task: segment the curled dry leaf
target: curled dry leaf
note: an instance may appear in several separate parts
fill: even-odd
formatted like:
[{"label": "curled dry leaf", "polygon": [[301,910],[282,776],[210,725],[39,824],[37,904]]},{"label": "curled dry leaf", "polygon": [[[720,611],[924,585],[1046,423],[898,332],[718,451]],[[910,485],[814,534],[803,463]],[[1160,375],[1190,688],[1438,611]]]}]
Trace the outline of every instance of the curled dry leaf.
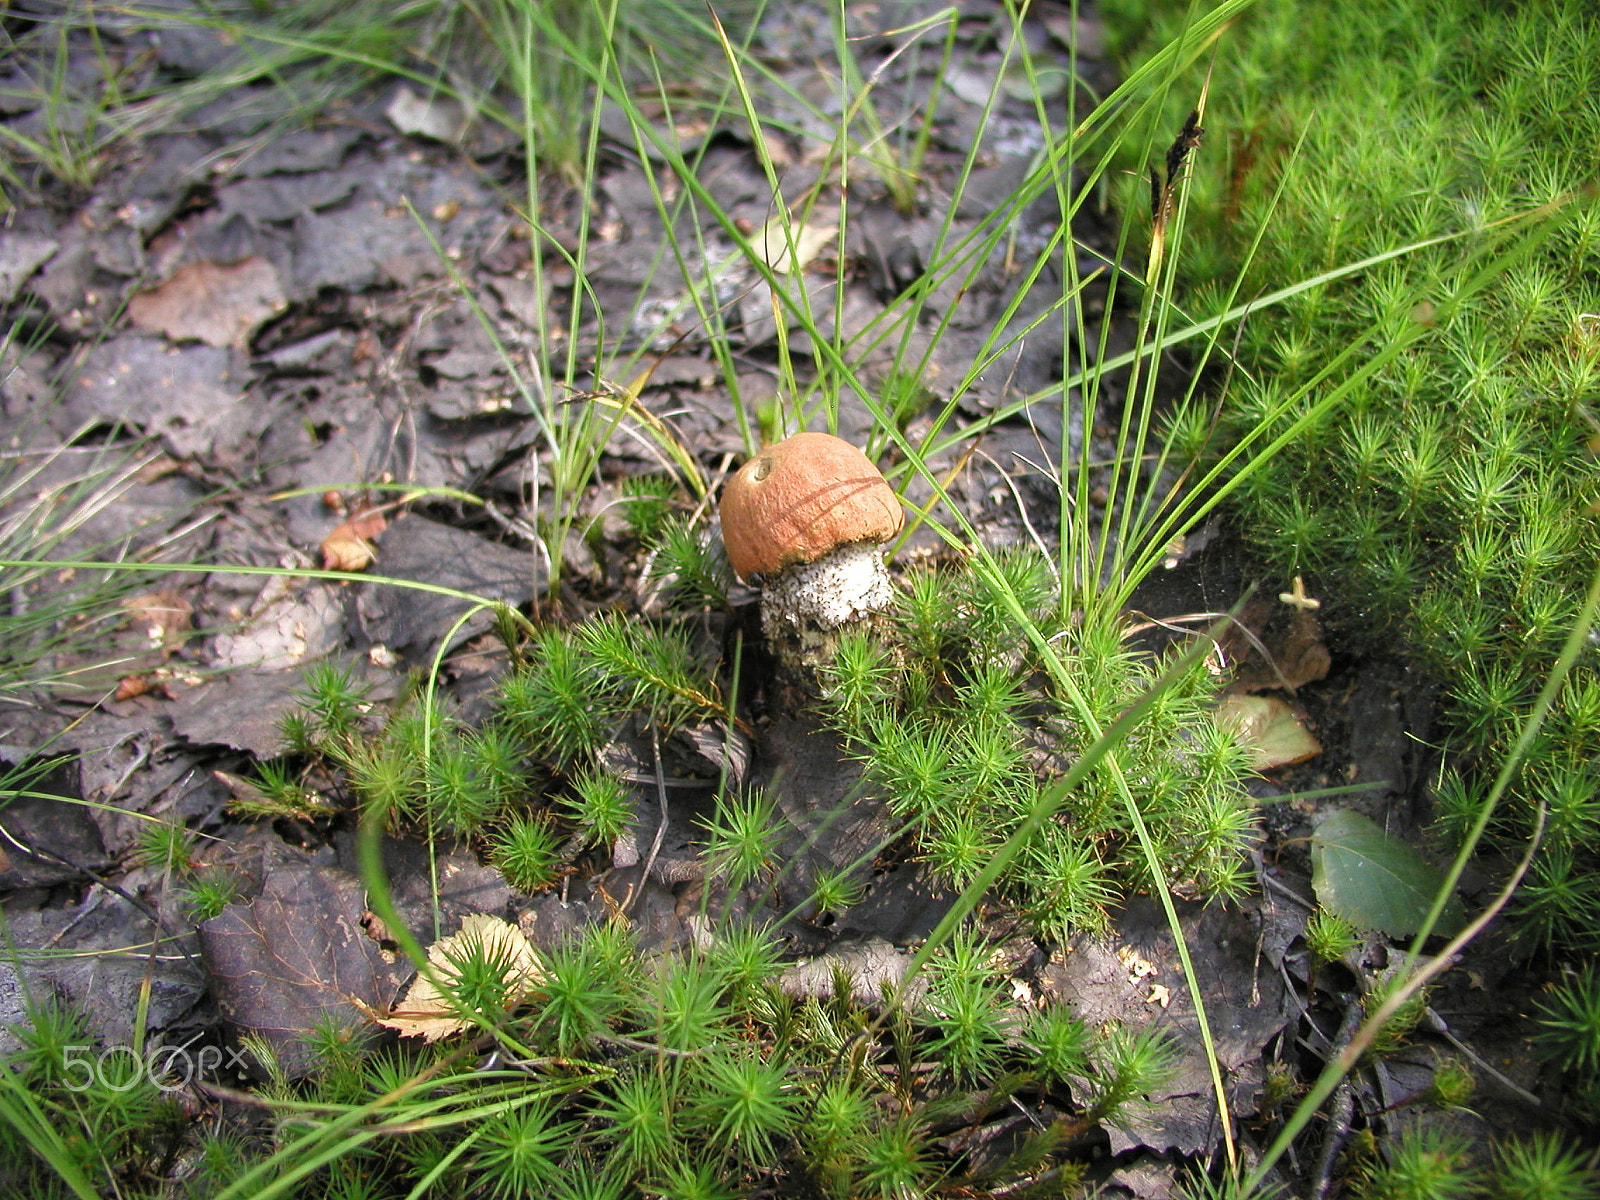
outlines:
[{"label": "curled dry leaf", "polygon": [[1292,690],[1327,677],[1331,664],[1331,657],[1325,645],[1320,621],[1311,612],[1296,610],[1288,620],[1267,623],[1258,644],[1244,646],[1232,690],[1239,692],[1250,692],[1279,688]]},{"label": "curled dry leaf", "polygon": [[1222,635],[1222,654],[1235,667],[1230,692],[1243,693],[1280,689],[1293,693],[1300,687],[1326,678],[1331,664],[1320,620],[1313,612],[1283,604],[1267,597],[1249,600],[1238,613],[1236,620]]},{"label": "curled dry leaf", "polygon": [[372,542],[388,525],[380,510],[373,508],[363,508],[333,530],[320,544],[323,569],[358,572],[366,569],[376,559],[376,549]]},{"label": "curled dry leaf", "polygon": [[113,695],[113,699],[119,701],[126,700],[155,691],[161,684],[147,677],[134,675],[121,678]]},{"label": "curled dry leaf", "polygon": [[[461,964],[468,961],[495,963],[502,969],[505,982],[505,1003],[508,1008],[522,999],[544,975],[533,949],[519,928],[503,920],[486,914],[466,915],[458,932],[431,945],[427,958],[437,980],[447,986],[462,975]],[[418,974],[398,1007],[387,1016],[377,1018],[379,1024],[397,1031],[403,1036],[420,1036],[430,1043],[472,1027],[474,1023],[462,1014],[459,1005],[441,991],[437,983],[425,974]]]},{"label": "curled dry leaf", "polygon": [[1268,770],[1305,761],[1322,752],[1322,747],[1306,729],[1295,712],[1285,701],[1273,696],[1232,694],[1224,697],[1216,710],[1216,721],[1234,733],[1239,742],[1252,752],[1252,765],[1258,770]]}]

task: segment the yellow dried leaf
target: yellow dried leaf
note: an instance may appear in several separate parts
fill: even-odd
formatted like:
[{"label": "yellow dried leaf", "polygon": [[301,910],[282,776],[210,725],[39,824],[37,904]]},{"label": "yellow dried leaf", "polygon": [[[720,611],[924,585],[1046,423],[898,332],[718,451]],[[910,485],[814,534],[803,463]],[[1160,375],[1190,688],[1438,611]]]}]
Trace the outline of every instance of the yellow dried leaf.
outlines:
[{"label": "yellow dried leaf", "polygon": [[431,1043],[473,1027],[474,1023],[461,1013],[459,1006],[440,990],[461,977],[461,964],[466,961],[495,963],[502,969],[506,987],[504,1004],[509,1008],[521,1000],[544,975],[533,948],[515,925],[487,914],[472,914],[463,919],[460,931],[431,945],[427,954],[434,978],[425,973],[417,975],[400,1004],[386,1017],[377,1018],[377,1022],[406,1036],[419,1036]]},{"label": "yellow dried leaf", "polygon": [[1306,729],[1293,709],[1281,699],[1271,696],[1234,694],[1224,697],[1216,711],[1216,719],[1222,727],[1233,732],[1238,741],[1252,752],[1252,765],[1259,771],[1302,762],[1322,752],[1322,747]]},{"label": "yellow dried leaf", "polygon": [[371,541],[386,528],[387,523],[380,511],[369,509],[357,513],[334,529],[320,544],[323,569],[356,572],[366,569],[376,559],[376,549]]},{"label": "yellow dried leaf", "polygon": [[[779,274],[801,271],[825,248],[833,242],[838,229],[838,224],[790,225],[786,235],[785,222],[775,217],[753,235],[751,241],[756,254],[762,258],[774,272]],[[791,257],[791,237],[793,245],[793,256]]]}]

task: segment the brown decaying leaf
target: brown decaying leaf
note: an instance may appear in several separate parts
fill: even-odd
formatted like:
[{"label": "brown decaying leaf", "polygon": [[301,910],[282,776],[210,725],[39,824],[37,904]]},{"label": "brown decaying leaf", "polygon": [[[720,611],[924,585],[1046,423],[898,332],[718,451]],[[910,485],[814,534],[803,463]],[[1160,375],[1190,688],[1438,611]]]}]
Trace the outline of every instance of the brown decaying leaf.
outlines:
[{"label": "brown decaying leaf", "polygon": [[250,905],[234,904],[200,926],[201,951],[221,1013],[240,1032],[259,1032],[274,1048],[293,1077],[304,1073],[312,1063],[303,1037],[325,1020],[353,1026],[361,1013],[390,1002],[400,978],[358,923],[365,906],[365,886],[353,874],[298,858],[272,867],[260,894]]},{"label": "brown decaying leaf", "polygon": [[[460,931],[431,945],[427,958],[437,978],[445,984],[460,977],[460,963],[470,956],[503,965],[507,1007],[516,1004],[544,975],[531,944],[516,926],[488,914],[472,914],[463,918]],[[418,974],[400,1004],[386,1017],[377,1018],[379,1024],[397,1031],[403,1036],[419,1036],[430,1043],[473,1027],[473,1022],[459,1015],[460,1010],[426,974]]]},{"label": "brown decaying leaf", "polygon": [[376,558],[376,550],[371,541],[387,528],[387,522],[379,509],[363,508],[332,531],[320,544],[323,569],[356,572],[366,569]]},{"label": "brown decaying leaf", "polygon": [[1331,665],[1331,658],[1322,637],[1322,626],[1318,619],[1308,611],[1297,611],[1292,615],[1288,628],[1276,646],[1276,661],[1281,672],[1291,685],[1296,688],[1326,678]]},{"label": "brown decaying leaf", "polygon": [[[1162,905],[1149,895],[1134,895],[1121,907],[1111,938],[1086,938],[1052,956],[1039,972],[1036,985],[1050,1004],[1069,1005],[1073,1015],[1093,1028],[1119,1026],[1129,1032],[1161,1028],[1176,1052],[1176,1072],[1148,1090],[1145,1103],[1120,1108],[1103,1126],[1114,1154],[1142,1145],[1153,1155],[1173,1150],[1188,1156],[1216,1151],[1221,1137],[1206,1050],[1202,1043],[1188,975]],[[1284,946],[1303,929],[1304,915],[1290,906],[1246,902],[1236,907],[1176,901],[1180,935],[1188,946],[1195,986],[1211,1019],[1212,1049],[1230,1086],[1260,1087],[1263,1053],[1300,1014],[1279,968]]]},{"label": "brown decaying leaf", "polygon": [[227,265],[199,261],[181,268],[161,286],[133,297],[128,304],[129,318],[136,327],[177,340],[195,339],[218,348],[233,346],[244,347],[257,327],[283,310],[287,302],[276,268],[263,258],[252,257]]},{"label": "brown decaying leaf", "polygon": [[1242,693],[1274,689],[1292,690],[1326,678],[1332,662],[1324,641],[1321,622],[1312,612],[1301,609],[1285,616],[1280,605],[1263,601],[1250,603],[1239,615],[1238,621],[1257,635],[1254,641],[1233,630],[1224,636],[1225,653],[1236,669],[1230,691]]}]

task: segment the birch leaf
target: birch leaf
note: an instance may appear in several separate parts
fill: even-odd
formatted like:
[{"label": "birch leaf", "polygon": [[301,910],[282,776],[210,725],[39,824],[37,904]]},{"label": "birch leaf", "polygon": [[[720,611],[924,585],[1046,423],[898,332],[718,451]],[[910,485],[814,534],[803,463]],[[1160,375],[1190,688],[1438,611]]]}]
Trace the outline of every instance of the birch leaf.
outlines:
[{"label": "birch leaf", "polygon": [[[1328,813],[1318,824],[1312,838],[1313,887],[1320,903],[1331,912],[1361,929],[1373,929],[1394,938],[1416,934],[1444,880],[1443,872],[1406,843],[1390,835],[1366,816],[1348,809]],[[1465,925],[1465,912],[1459,899],[1452,893],[1433,932],[1450,937]]]},{"label": "birch leaf", "polygon": [[419,1036],[430,1043],[474,1027],[475,1022],[465,1013],[459,1000],[444,991],[470,973],[477,982],[487,966],[497,973],[503,985],[497,1007],[504,1011],[518,1004],[544,975],[534,950],[520,930],[508,922],[483,913],[465,916],[458,932],[431,945],[427,957],[437,982],[426,973],[419,973],[399,1005],[386,1017],[377,1017],[378,1023],[399,1032],[403,1036]]},{"label": "birch leaf", "polygon": [[[791,225],[787,236],[782,219],[775,218],[751,236],[753,249],[775,273],[793,273],[803,270],[825,248],[834,240],[838,228],[837,224]],[[792,258],[790,240],[791,236],[793,244]]]}]

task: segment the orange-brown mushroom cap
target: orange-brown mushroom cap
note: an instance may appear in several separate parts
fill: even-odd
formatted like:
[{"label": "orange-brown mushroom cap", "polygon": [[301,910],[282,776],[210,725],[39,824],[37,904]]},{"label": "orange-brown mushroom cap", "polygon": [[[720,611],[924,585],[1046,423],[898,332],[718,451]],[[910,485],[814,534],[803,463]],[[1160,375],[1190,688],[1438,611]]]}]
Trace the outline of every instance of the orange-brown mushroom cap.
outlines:
[{"label": "orange-brown mushroom cap", "polygon": [[791,565],[814,562],[838,547],[861,542],[883,543],[898,534],[904,522],[898,497],[872,462],[855,446],[830,434],[808,432],[795,435],[768,447],[746,462],[725,486],[719,512],[729,562],[741,580],[755,575],[770,576]]}]

